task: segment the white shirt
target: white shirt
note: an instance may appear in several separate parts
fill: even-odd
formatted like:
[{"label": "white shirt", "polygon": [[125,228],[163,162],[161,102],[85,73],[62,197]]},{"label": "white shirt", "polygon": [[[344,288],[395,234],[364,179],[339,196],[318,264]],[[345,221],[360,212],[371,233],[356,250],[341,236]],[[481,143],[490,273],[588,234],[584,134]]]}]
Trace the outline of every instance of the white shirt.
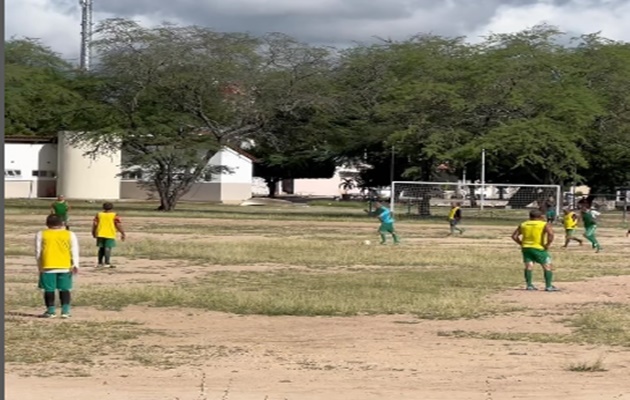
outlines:
[{"label": "white shirt", "polygon": [[[78,269],[80,260],[79,249],[79,243],[76,235],[74,232],[70,232],[71,243],[71,247],[72,267]],[[42,239],[42,231],[37,233],[35,241],[36,257],[37,265],[41,266]],[[61,268],[59,269],[51,269],[44,271],[47,273],[67,273],[69,269],[65,268]]]}]

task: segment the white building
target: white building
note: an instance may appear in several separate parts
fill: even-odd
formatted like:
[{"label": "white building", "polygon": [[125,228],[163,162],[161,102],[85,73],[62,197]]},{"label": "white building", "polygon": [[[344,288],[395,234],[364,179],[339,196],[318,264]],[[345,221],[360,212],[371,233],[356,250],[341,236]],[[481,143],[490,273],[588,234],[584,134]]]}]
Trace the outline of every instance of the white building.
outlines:
[{"label": "white building", "polygon": [[[158,197],[142,184],[142,170],[123,174],[121,168],[122,153],[116,151],[95,158],[85,156],[85,150],[69,144],[66,140],[66,135],[60,133],[59,138],[18,137],[5,137],[5,198],[27,198],[50,197],[62,194],[70,199],[103,200],[132,199],[152,199]],[[226,167],[226,171],[208,176],[206,180],[195,184],[182,200],[224,202],[240,202],[250,198],[252,194],[253,167],[254,157],[237,148],[224,147],[211,158],[209,165]]]}]

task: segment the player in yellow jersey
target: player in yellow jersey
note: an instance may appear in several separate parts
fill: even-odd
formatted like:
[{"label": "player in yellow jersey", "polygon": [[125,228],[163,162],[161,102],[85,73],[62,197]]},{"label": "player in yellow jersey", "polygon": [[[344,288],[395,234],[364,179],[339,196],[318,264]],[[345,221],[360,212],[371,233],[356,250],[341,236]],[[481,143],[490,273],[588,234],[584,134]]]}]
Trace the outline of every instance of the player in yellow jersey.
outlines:
[{"label": "player in yellow jersey", "polygon": [[580,239],[575,237],[574,235],[578,225],[578,217],[576,213],[569,208],[564,208],[564,214],[563,223],[565,230],[565,242],[563,247],[568,247],[570,241],[575,241],[581,245],[579,246],[583,245],[583,241]]},{"label": "player in yellow jersey", "polygon": [[457,230],[461,235],[465,231],[457,226],[461,221],[462,216],[461,207],[460,203],[451,203],[451,209],[449,212],[448,219],[450,228],[450,232],[447,236],[452,236]]},{"label": "player in yellow jersey", "polygon": [[551,260],[548,250],[554,239],[554,234],[550,223],[545,220],[545,215],[539,210],[532,210],[528,221],[521,223],[512,234],[512,239],[521,246],[525,268],[524,273],[527,287],[526,290],[538,290],[532,283],[533,267],[535,263],[539,264],[543,267],[545,282],[545,291],[559,291],[553,284],[553,276]]},{"label": "player in yellow jersey", "polygon": [[116,245],[116,241],[117,233],[120,233],[122,242],[126,239],[126,235],[123,229],[121,221],[119,217],[113,210],[113,204],[109,202],[103,203],[103,210],[96,215],[93,221],[92,234],[96,240],[96,244],[98,248],[98,262],[97,267],[115,268],[111,264],[111,256],[112,250]]},{"label": "player in yellow jersey", "polygon": [[49,215],[46,220],[47,229],[36,233],[36,257],[39,273],[39,288],[44,290],[44,299],[46,310],[42,317],[51,318],[56,317],[55,302],[55,294],[58,290],[62,309],[61,318],[70,318],[70,310],[72,282],[73,275],[77,273],[79,268],[79,245],[76,235],[65,228],[64,221],[57,215]]}]

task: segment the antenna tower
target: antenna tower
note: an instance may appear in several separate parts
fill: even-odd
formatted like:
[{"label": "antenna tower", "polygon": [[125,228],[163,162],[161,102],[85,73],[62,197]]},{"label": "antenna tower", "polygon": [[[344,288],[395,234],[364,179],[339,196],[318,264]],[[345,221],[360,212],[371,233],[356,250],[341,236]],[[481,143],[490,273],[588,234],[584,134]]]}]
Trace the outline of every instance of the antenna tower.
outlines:
[{"label": "antenna tower", "polygon": [[81,43],[80,66],[81,70],[87,71],[90,69],[91,53],[92,27],[92,0],[78,0],[81,7]]}]

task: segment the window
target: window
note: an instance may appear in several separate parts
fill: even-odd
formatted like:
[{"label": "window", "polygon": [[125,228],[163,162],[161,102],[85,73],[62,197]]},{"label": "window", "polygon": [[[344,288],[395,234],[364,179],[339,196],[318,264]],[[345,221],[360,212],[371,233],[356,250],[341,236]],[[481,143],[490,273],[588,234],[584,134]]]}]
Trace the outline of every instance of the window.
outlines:
[{"label": "window", "polygon": [[32,171],[32,175],[33,177],[50,178],[54,178],[56,177],[56,173],[54,171],[40,170],[34,170]]},{"label": "window", "polygon": [[132,170],[130,171],[126,171],[122,173],[122,179],[125,180],[142,180],[142,175],[143,175],[141,170]]},{"label": "window", "polygon": [[5,177],[10,178],[21,178],[21,170],[8,169],[10,170],[5,169]]}]

